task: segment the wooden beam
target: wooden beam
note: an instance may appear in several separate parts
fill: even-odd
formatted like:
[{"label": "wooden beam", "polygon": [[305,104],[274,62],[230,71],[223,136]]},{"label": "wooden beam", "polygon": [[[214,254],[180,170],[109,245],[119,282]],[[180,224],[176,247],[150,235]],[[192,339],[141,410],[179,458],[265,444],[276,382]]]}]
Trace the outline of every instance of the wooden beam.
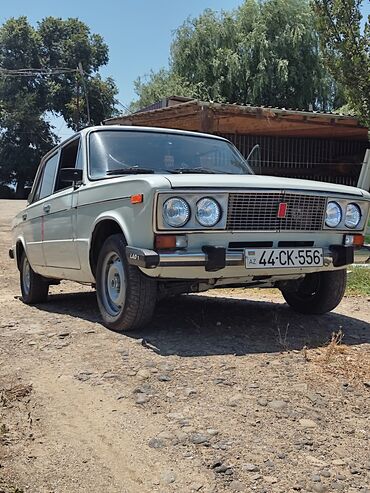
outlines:
[{"label": "wooden beam", "polygon": [[[261,174],[266,175],[290,177],[294,177],[298,178],[304,176],[310,176],[314,177],[318,176],[335,177],[341,176],[358,177],[360,173],[360,166],[345,164],[345,163],[333,165],[334,164],[327,164],[323,163],[322,165],[318,164],[313,167],[305,167],[302,165],[299,167],[286,168],[278,165],[274,166],[271,165],[266,167],[261,167]],[[254,171],[259,172],[259,167],[256,166]]]}]

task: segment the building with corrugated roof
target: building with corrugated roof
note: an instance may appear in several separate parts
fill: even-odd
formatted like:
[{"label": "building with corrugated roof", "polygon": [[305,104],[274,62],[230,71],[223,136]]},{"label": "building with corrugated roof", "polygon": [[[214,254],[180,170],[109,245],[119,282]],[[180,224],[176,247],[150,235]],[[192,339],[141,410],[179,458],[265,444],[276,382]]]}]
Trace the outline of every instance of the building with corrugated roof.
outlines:
[{"label": "building with corrugated roof", "polygon": [[369,145],[368,128],[360,124],[359,119],[350,115],[295,110],[291,109],[207,102],[176,96],[172,96],[140,110],[133,114],[120,116],[106,120],[105,124],[137,125],[179,129],[211,133],[225,137],[232,141],[245,157],[257,143],[261,147],[261,164],[254,166],[256,172],[271,175],[311,179],[334,182],[356,186],[365,152]]}]

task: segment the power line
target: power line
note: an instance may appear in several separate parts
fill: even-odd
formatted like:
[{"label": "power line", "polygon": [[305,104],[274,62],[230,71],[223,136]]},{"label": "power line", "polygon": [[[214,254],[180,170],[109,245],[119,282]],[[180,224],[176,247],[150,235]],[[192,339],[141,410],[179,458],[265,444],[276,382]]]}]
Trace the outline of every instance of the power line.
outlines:
[{"label": "power line", "polygon": [[34,77],[40,75],[44,75],[48,76],[53,75],[60,75],[70,73],[77,73],[79,68],[64,68],[60,67],[48,68],[40,68],[38,69],[34,68],[14,69],[8,69],[0,67],[0,75],[7,77]]},{"label": "power line", "polygon": [[[86,104],[87,122],[88,127],[91,122],[90,107],[89,103],[88,90],[85,78],[85,73],[82,66],[82,62],[78,62],[78,67],[74,68],[63,67],[43,68],[31,68],[9,69],[0,66],[0,77],[29,77],[48,76],[68,74],[73,74],[80,75],[82,82]],[[80,113],[79,106],[79,82],[78,77],[76,81],[77,87],[77,108],[78,118]]]}]

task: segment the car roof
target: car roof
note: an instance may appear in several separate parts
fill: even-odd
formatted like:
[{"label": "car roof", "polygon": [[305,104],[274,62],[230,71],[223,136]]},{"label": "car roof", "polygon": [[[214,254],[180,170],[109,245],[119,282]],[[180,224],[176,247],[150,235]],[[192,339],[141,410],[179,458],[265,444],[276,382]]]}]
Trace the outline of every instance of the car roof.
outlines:
[{"label": "car roof", "polygon": [[127,131],[150,132],[156,133],[158,132],[163,133],[194,136],[200,137],[199,136],[217,139],[220,140],[227,140],[222,137],[210,134],[197,132],[178,129],[167,128],[159,127],[139,126],[117,125],[106,125],[100,126],[88,127],[80,131],[81,135],[85,135],[94,131],[118,130],[123,131]]}]

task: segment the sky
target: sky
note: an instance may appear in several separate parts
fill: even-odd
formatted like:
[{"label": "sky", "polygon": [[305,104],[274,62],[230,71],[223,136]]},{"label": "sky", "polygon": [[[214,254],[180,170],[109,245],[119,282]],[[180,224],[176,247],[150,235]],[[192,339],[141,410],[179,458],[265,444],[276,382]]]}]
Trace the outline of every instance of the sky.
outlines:
[{"label": "sky", "polygon": [[[111,76],[115,81],[119,89],[118,99],[126,107],[135,97],[133,82],[138,76],[143,76],[153,70],[168,66],[169,52],[174,30],[178,27],[189,17],[196,17],[207,8],[214,10],[231,10],[242,4],[244,0],[80,0],[0,0],[0,20],[1,24],[9,18],[26,15],[33,26],[45,16],[54,16],[63,18],[77,17],[88,25],[92,32],[102,35],[109,48],[109,63],[99,71],[103,77]],[[64,139],[72,133],[67,127],[62,119],[52,119],[57,134]],[[364,0],[363,14],[367,17],[370,13],[370,0]]]},{"label": "sky", "polygon": [[[53,16],[64,18],[77,17],[88,25],[92,32],[102,35],[109,48],[109,64],[99,70],[103,77],[111,76],[115,81],[119,89],[118,100],[127,107],[135,97],[133,82],[138,76],[143,76],[153,70],[168,66],[169,50],[174,30],[182,24],[187,17],[196,17],[207,8],[214,10],[231,10],[242,4],[244,0],[81,0],[13,0],[9,1],[0,0],[0,24],[11,17],[27,16],[33,26],[44,17]],[[57,134],[64,139],[72,133],[65,125],[63,119],[52,119]]]}]

